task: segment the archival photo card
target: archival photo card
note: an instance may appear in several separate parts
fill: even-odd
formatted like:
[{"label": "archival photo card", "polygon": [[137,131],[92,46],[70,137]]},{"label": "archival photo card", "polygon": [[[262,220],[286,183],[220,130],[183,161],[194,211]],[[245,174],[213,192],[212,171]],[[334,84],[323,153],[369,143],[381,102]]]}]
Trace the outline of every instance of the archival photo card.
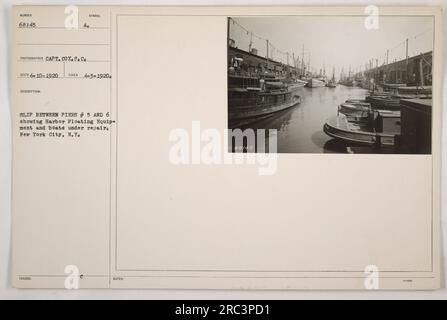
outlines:
[{"label": "archival photo card", "polygon": [[262,7],[44,6],[14,6],[11,11],[11,41],[10,74],[12,141],[12,214],[11,285],[18,288],[53,288],[294,290],[299,289],[408,290],[437,289],[441,286],[440,206],[441,167],[442,9],[435,7]]}]

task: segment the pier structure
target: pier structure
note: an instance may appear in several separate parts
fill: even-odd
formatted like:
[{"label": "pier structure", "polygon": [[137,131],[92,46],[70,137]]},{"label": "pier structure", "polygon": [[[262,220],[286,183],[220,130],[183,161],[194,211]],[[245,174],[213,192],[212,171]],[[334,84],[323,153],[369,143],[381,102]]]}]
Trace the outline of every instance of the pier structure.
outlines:
[{"label": "pier structure", "polygon": [[248,52],[238,48],[229,46],[228,49],[228,66],[233,67],[234,72],[252,76],[269,75],[281,78],[294,78],[296,79],[301,78],[304,73],[303,68],[292,66],[260,56],[255,52]]},{"label": "pier structure", "polygon": [[376,60],[376,66],[373,68],[373,61],[366,65],[366,70],[359,72],[354,75],[355,79],[360,79],[369,84],[373,83],[380,85],[397,85],[401,84],[409,86],[432,86],[432,51],[418,54],[418,55],[378,66]]}]

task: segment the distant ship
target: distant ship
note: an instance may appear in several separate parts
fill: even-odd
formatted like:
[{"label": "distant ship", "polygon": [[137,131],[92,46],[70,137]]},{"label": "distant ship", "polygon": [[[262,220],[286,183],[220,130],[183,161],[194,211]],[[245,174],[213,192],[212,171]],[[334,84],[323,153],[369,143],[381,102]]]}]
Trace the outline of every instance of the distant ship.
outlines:
[{"label": "distant ship", "polygon": [[307,82],[306,87],[313,88],[320,87],[324,87],[326,84],[326,82],[324,78],[312,78]]},{"label": "distant ship", "polygon": [[326,83],[326,87],[333,88],[335,88],[337,86],[335,81],[331,80],[330,80]]},{"label": "distant ship", "polygon": [[349,78],[348,79],[340,80],[339,83],[345,86],[351,87],[355,86],[354,80]]},{"label": "distant ship", "polygon": [[333,71],[332,78],[326,83],[326,87],[333,88],[335,88],[337,85],[335,79],[335,69],[333,69]]}]

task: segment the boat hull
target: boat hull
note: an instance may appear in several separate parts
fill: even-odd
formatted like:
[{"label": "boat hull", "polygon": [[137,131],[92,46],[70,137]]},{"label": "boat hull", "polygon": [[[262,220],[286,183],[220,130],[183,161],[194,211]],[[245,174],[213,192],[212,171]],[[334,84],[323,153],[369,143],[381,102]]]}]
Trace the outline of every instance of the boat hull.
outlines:
[{"label": "boat hull", "polygon": [[373,146],[377,145],[384,146],[395,146],[395,135],[393,134],[380,133],[363,130],[354,130],[350,129],[346,116],[336,116],[328,119],[323,127],[323,131],[329,136],[333,138],[339,139],[352,144]]},{"label": "boat hull", "polygon": [[273,114],[287,109],[295,106],[300,103],[301,100],[299,96],[293,96],[290,100],[283,103],[265,106],[257,106],[259,105],[248,106],[241,108],[230,108],[228,115],[228,122],[230,128],[234,128],[246,125],[254,121],[264,118]]}]

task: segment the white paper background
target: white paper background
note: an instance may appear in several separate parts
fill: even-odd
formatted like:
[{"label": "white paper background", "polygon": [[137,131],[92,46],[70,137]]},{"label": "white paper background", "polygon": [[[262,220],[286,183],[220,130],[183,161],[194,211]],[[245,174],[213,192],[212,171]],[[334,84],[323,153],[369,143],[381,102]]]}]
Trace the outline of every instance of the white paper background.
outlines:
[{"label": "white paper background", "polygon": [[[22,290],[11,288],[10,277],[10,195],[11,147],[10,120],[8,88],[10,29],[9,13],[11,4],[67,4],[67,1],[28,1],[24,2],[1,0],[0,47],[1,54],[0,67],[0,196],[0,299],[47,299],[51,298],[62,299],[82,298],[87,299],[103,298],[108,299],[259,299],[367,299],[408,298],[447,299],[447,289],[431,292],[361,292],[345,291],[339,292],[319,291],[315,292],[301,291],[249,291],[166,290],[80,290],[76,291],[56,290]],[[305,1],[261,1],[214,1],[210,0],[194,1],[142,1],[122,2],[109,0],[92,2],[71,0],[69,4],[123,4],[186,5],[326,5],[407,5],[443,5],[445,11],[447,8],[445,0],[434,0],[376,1],[372,0],[328,1],[309,0]],[[445,131],[443,134],[443,168],[444,168],[447,143]],[[447,230],[446,213],[442,213],[442,224],[443,236]],[[447,242],[444,235],[442,248],[445,258],[447,251]],[[444,35],[447,34],[447,16],[444,10]],[[446,175],[443,169],[442,178],[442,187],[447,183]],[[447,200],[442,196],[442,207],[447,204]],[[443,123],[446,124],[447,114],[443,114]],[[447,86],[444,82],[444,94],[447,94]],[[444,61],[446,61],[446,51],[444,43]],[[446,269],[443,257],[444,276]],[[444,65],[444,76],[447,70]],[[442,284],[445,288],[445,279]]]}]

